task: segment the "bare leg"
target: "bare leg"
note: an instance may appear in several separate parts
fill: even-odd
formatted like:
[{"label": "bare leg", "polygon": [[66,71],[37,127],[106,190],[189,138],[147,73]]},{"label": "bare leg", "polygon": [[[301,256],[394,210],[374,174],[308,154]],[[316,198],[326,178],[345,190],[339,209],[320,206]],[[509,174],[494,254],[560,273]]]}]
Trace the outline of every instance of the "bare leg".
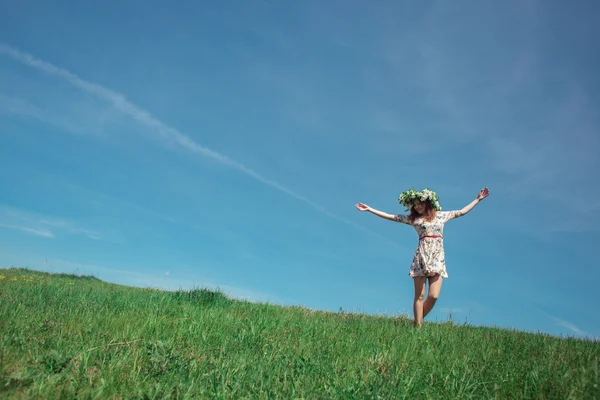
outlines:
[{"label": "bare leg", "polygon": [[429,288],[427,298],[423,304],[423,319],[431,311],[435,304],[439,296],[442,284],[443,279],[440,275],[436,275],[428,278],[429,282]]},{"label": "bare leg", "polygon": [[415,288],[413,309],[414,313],[414,322],[415,326],[421,327],[423,318],[423,305],[424,301],[425,290],[427,279],[426,277],[414,277],[414,288]]}]

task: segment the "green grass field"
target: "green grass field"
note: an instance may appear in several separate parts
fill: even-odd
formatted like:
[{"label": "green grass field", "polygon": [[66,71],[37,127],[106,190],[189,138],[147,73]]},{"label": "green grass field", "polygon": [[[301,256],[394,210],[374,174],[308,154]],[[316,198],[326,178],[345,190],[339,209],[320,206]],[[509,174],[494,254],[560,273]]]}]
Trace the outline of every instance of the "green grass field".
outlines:
[{"label": "green grass field", "polygon": [[407,318],[319,312],[299,307],[285,307],[231,300],[219,293],[202,289],[174,292],[129,287],[106,283],[92,277],[44,273],[22,269],[0,269],[0,398],[204,398],[235,399],[306,398],[459,399],[463,398],[532,399],[600,399],[600,343],[491,328],[460,326],[450,323],[425,323],[422,329],[415,329]]}]

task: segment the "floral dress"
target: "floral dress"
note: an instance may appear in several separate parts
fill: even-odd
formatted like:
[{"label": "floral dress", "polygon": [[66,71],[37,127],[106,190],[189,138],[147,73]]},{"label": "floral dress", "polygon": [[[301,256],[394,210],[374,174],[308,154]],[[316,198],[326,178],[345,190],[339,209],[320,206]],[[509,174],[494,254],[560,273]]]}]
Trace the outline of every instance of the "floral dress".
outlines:
[{"label": "floral dress", "polygon": [[412,222],[409,220],[408,215],[399,214],[394,216],[395,221],[413,226],[419,235],[419,241],[410,267],[409,276],[414,277],[418,277],[423,276],[427,277],[439,275],[444,278],[448,278],[445,262],[445,256],[443,242],[443,228],[445,223],[452,219],[457,218],[463,215],[460,211],[438,211],[433,221],[425,221],[421,218],[417,218]]}]

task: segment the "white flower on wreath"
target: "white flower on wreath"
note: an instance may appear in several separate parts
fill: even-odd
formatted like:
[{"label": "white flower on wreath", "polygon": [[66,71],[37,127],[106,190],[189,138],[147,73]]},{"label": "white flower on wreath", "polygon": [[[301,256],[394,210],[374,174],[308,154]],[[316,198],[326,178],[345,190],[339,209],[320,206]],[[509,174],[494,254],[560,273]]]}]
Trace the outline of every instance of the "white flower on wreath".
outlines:
[{"label": "white flower on wreath", "polygon": [[407,211],[410,210],[415,199],[422,201],[430,200],[432,205],[435,210],[439,211],[443,210],[439,202],[439,198],[437,194],[433,191],[427,188],[421,191],[417,191],[411,187],[412,188],[402,193],[398,199],[399,203],[405,206]]}]

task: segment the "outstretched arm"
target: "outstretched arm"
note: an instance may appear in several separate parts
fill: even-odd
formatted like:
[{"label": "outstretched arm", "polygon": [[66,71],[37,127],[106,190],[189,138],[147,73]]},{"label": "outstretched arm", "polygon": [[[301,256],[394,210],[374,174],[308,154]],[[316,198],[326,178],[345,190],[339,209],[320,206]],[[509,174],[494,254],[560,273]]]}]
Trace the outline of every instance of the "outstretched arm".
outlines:
[{"label": "outstretched arm", "polygon": [[356,203],[356,208],[360,211],[366,211],[370,212],[375,215],[382,218],[393,221],[397,221],[396,215],[386,213],[375,209],[367,205],[362,203],[358,203],[357,205]]},{"label": "outstretched arm", "polygon": [[482,200],[489,195],[489,191],[487,187],[483,189],[482,189],[477,196],[477,198],[460,210],[460,215],[464,215],[468,213],[470,211]]}]

